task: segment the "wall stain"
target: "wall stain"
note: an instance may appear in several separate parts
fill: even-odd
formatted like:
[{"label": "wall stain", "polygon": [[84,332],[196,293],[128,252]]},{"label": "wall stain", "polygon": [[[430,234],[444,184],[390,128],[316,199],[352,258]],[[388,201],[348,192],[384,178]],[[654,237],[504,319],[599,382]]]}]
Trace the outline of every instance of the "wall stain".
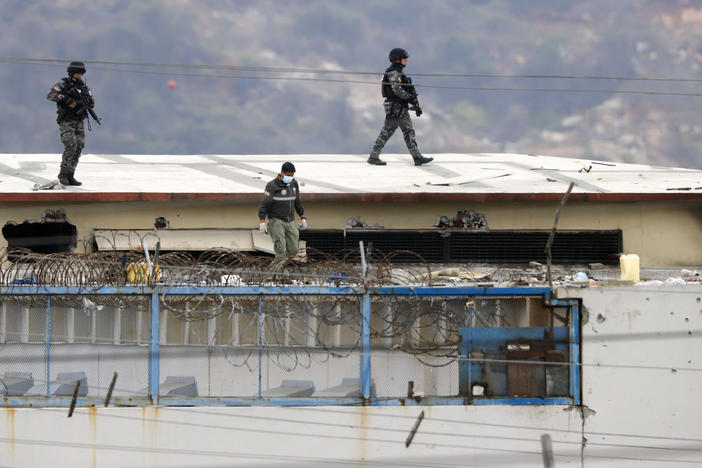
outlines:
[{"label": "wall stain", "polygon": [[97,439],[97,408],[93,406],[86,408],[88,409],[89,423],[89,428],[92,438],[93,443],[92,456],[92,467],[96,468],[97,466],[96,439]]},{"label": "wall stain", "polygon": [[[158,448],[158,420],[160,416],[159,407],[141,407],[142,417],[142,438],[144,447],[153,448]],[[155,465],[158,463],[158,453],[154,452],[149,453],[149,465]]]},{"label": "wall stain", "polygon": [[633,331],[632,330],[633,323],[641,316],[641,311],[639,310],[632,310],[627,312],[626,312],[628,320],[628,324],[629,332]]},{"label": "wall stain", "polygon": [[360,466],[365,466],[368,455],[367,451],[368,451],[367,441],[368,435],[368,411],[370,407],[366,406],[361,406],[359,416],[359,430],[358,434],[359,442],[358,459],[362,465]]},{"label": "wall stain", "polygon": [[6,416],[6,426],[7,434],[9,441],[7,445],[8,449],[9,461],[10,466],[14,465],[15,451],[15,408],[6,408],[4,409]]}]

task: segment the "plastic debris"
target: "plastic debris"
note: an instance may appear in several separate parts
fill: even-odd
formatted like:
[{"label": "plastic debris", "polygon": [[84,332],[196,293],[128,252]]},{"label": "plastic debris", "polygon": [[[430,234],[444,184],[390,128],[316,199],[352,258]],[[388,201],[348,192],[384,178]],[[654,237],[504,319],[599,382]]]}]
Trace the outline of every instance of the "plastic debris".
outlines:
[{"label": "plastic debris", "polygon": [[58,181],[58,178],[49,182],[43,184],[35,183],[32,189],[33,191],[46,190],[60,190],[65,189],[65,186]]},{"label": "plastic debris", "polygon": [[247,286],[242,280],[240,276],[234,274],[232,275],[222,275],[220,279],[222,286]]},{"label": "plastic debris", "polygon": [[586,273],[584,272],[577,272],[573,277],[573,281],[578,282],[589,282],[589,279]]},{"label": "plastic debris", "polygon": [[679,277],[675,278],[671,277],[671,278],[666,279],[664,283],[667,285],[679,286],[683,286],[687,283],[683,279]]}]

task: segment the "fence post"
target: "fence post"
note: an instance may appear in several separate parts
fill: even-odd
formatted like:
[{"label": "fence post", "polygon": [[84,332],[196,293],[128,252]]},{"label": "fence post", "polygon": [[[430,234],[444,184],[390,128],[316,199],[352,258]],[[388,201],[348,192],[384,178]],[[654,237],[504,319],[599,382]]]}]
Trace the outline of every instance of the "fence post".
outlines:
[{"label": "fence post", "polygon": [[7,304],[3,299],[0,309],[0,343],[5,343],[7,340]]},{"label": "fence post", "polygon": [[581,401],[581,391],[580,374],[582,370],[578,365],[581,359],[580,352],[580,316],[579,303],[574,303],[570,308],[569,338],[570,346],[569,353],[570,361],[574,364],[570,366],[570,392],[574,405],[580,405]]},{"label": "fence post", "polygon": [[262,301],[262,296],[259,296],[257,322],[258,336],[257,340],[258,354],[258,397],[261,398],[262,394],[262,354],[263,332],[264,320],[263,322]]},{"label": "fence post", "polygon": [[468,394],[471,401],[473,398],[472,366],[473,362],[471,358],[472,351],[473,347],[472,336],[474,306],[474,302],[471,298],[466,304],[468,311],[469,315],[468,340],[468,346],[470,351],[466,357],[468,361],[468,378],[469,392]]},{"label": "fence post", "polygon": [[158,404],[159,400],[160,344],[160,329],[159,292],[158,288],[154,288],[151,297],[150,324],[149,362],[148,372],[149,371],[148,381],[149,396],[152,400],[152,404]]},{"label": "fence post", "polygon": [[360,370],[361,390],[362,398],[367,401],[370,397],[371,379],[371,367],[370,344],[370,334],[371,302],[369,294],[366,292],[361,299],[361,313],[360,360]]},{"label": "fence post", "polygon": [[51,336],[51,296],[47,296],[46,321],[46,383],[46,393],[48,397],[50,390],[50,368]]}]

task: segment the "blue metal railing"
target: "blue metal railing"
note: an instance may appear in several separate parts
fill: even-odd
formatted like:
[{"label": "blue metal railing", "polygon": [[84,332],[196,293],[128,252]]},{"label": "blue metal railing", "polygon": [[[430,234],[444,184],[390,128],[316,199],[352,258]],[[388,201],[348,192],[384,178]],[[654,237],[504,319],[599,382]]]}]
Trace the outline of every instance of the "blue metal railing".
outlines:
[{"label": "blue metal railing", "polygon": [[[148,372],[148,394],[152,404],[185,405],[209,404],[234,405],[268,404],[277,405],[367,404],[376,405],[413,404],[463,404],[476,402],[462,397],[428,397],[419,402],[409,399],[371,399],[371,306],[373,297],[406,297],[421,298],[444,297],[451,298],[468,297],[540,297],[550,300],[550,290],[545,288],[416,287],[406,286],[384,286],[365,289],[361,287],[326,287],[320,286],[260,287],[158,286],[96,287],[55,287],[32,285],[18,285],[9,287],[0,287],[0,296],[47,296],[46,321],[46,350],[47,396],[49,392],[51,317],[51,297],[68,295],[85,296],[150,296],[150,332]],[[193,295],[254,296],[258,297],[258,398],[254,401],[244,398],[212,398],[174,399],[161,400],[159,396],[160,376],[160,310],[159,303],[161,296],[188,296]],[[357,297],[360,301],[360,357],[359,368],[362,399],[265,399],[261,398],[262,376],[261,377],[263,345],[261,338],[263,298],[276,296],[338,296]],[[578,365],[580,357],[580,328],[578,300],[553,300],[551,305],[569,308],[571,318],[569,328],[569,354],[572,365],[570,369],[570,396],[546,402],[560,404],[580,404],[580,370]],[[495,404],[504,403],[517,404],[546,403],[540,399],[524,399],[517,401],[486,400],[481,404]],[[63,402],[63,399],[47,397],[40,401],[31,402],[32,405],[52,406]],[[26,399],[14,397],[5,399],[5,406],[27,406]]]}]

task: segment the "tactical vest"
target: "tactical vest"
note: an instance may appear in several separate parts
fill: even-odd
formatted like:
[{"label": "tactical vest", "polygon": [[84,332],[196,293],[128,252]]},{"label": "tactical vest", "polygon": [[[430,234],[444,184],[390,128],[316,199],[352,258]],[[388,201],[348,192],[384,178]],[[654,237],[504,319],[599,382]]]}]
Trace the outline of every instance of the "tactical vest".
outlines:
[{"label": "tactical vest", "polygon": [[388,68],[387,68],[383,77],[381,90],[383,98],[390,101],[395,102],[407,102],[396,96],[392,89],[391,85],[388,79],[388,73],[394,70],[400,72],[401,83],[407,84],[411,83],[406,75],[404,75],[402,71],[404,67],[399,64],[393,64]]},{"label": "tactical vest", "polygon": [[[57,102],[57,115],[58,113],[57,122],[59,123],[63,121],[79,121],[85,119],[87,116],[87,111],[78,106],[72,107],[74,108],[69,107],[69,102],[75,99],[70,99],[66,102]],[[62,92],[68,96],[71,92],[72,88],[78,88],[85,87],[86,91],[87,88],[83,82],[74,82],[69,78],[64,77],[61,81],[63,82]]]}]

